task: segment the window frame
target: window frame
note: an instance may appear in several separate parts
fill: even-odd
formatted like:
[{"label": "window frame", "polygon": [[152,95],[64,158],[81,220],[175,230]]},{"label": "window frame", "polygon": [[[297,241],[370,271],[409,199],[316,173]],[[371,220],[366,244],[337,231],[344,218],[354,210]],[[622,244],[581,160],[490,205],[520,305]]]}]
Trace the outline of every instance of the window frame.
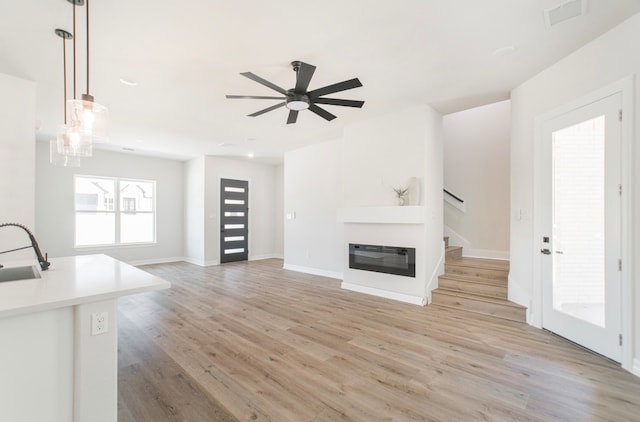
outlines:
[{"label": "window frame", "polygon": [[[97,249],[122,248],[153,245],[157,243],[157,236],[156,180],[129,178],[75,174],[73,180],[74,237],[74,249]],[[77,193],[77,179],[99,179],[114,182],[113,210],[78,210],[76,201]],[[114,226],[114,243],[77,245],[77,214],[99,214],[113,214],[115,219]],[[121,217],[125,214],[151,214],[152,218],[152,240],[141,242],[126,242],[124,244],[121,240]],[[151,185],[152,189],[152,199],[150,207],[151,211],[141,211],[137,210],[133,211],[123,209],[121,202],[121,186],[125,183],[146,183]]]}]

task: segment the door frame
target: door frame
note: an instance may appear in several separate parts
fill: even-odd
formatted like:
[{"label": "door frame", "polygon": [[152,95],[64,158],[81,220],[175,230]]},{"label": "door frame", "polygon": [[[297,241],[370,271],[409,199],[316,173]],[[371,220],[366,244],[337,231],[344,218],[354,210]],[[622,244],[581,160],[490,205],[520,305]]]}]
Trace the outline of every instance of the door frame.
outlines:
[{"label": "door frame", "polygon": [[621,288],[621,333],[623,337],[621,367],[629,371],[633,371],[633,345],[634,341],[632,316],[633,304],[632,288],[633,266],[633,226],[632,211],[634,186],[633,181],[633,134],[635,113],[633,105],[634,91],[634,76],[631,75],[536,117],[534,121],[534,156],[533,195],[534,205],[533,228],[532,259],[533,285],[529,324],[542,329],[542,313],[543,301],[542,292],[543,280],[541,248],[545,248],[542,239],[546,232],[542,224],[542,204],[543,190],[542,173],[544,158],[542,145],[544,133],[543,129],[545,122],[614,94],[621,93],[623,116],[621,124],[621,173],[622,187],[621,210],[621,257],[622,261]]}]

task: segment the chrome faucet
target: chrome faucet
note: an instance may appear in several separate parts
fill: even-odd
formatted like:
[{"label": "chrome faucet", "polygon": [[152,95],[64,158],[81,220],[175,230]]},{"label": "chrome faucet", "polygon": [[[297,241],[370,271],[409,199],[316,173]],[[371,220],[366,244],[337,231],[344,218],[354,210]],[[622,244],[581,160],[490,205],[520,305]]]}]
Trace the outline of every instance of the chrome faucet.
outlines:
[{"label": "chrome faucet", "polygon": [[[51,263],[47,261],[48,255],[46,254],[43,256],[37,241],[35,237],[31,231],[25,226],[21,224],[15,223],[0,223],[0,228],[10,226],[18,227],[24,230],[28,235],[32,245],[9,250],[0,252],[0,254],[16,251],[29,248],[33,248],[39,262],[41,269],[44,271],[48,269]],[[2,268],[1,264],[0,268]]]}]

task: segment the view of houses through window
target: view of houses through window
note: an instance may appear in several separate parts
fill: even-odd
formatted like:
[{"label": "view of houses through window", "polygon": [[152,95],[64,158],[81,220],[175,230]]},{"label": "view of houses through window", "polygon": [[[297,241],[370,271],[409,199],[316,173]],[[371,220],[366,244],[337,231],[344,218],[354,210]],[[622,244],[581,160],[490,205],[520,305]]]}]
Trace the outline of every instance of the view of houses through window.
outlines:
[{"label": "view of houses through window", "polygon": [[87,176],[75,176],[75,246],[90,246],[147,243],[155,242],[155,181],[133,180]]}]

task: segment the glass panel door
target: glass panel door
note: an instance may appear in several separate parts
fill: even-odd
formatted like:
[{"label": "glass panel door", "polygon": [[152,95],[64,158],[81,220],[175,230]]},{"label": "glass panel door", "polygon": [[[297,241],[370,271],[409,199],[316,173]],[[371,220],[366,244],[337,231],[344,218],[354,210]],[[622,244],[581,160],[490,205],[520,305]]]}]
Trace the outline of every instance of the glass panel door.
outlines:
[{"label": "glass panel door", "polygon": [[621,252],[621,202],[619,190],[621,177],[620,168],[621,126],[618,116],[622,95],[618,93],[580,107],[545,121],[542,126],[541,142],[542,162],[539,167],[540,171],[541,225],[544,231],[542,242],[542,325],[546,329],[617,361],[622,360],[619,338],[621,328],[620,301],[621,272],[618,264]]}]

